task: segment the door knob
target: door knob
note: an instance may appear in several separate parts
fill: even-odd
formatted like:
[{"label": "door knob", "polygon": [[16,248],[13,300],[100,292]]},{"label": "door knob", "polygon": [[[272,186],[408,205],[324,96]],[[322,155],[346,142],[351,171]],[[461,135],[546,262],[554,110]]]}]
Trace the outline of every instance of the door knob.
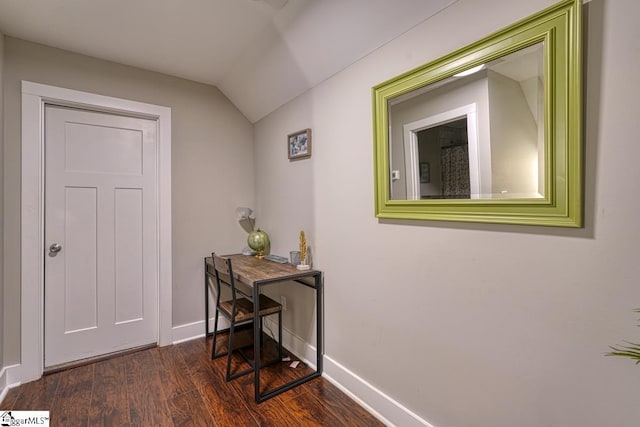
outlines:
[{"label": "door knob", "polygon": [[52,243],[49,248],[49,252],[54,255],[62,250],[62,246],[61,245],[57,243]]}]

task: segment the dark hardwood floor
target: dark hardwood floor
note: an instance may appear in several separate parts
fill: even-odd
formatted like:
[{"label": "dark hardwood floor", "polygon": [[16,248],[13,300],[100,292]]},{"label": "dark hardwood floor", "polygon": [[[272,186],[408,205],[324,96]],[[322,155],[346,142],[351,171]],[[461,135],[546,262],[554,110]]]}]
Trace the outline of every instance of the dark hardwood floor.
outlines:
[{"label": "dark hardwood floor", "polygon": [[[249,374],[229,382],[224,380],[226,357],[210,360],[210,338],[195,340],[171,346],[150,349],[109,359],[44,376],[39,380],[11,389],[0,406],[3,410],[50,410],[51,426],[279,426],[383,426],[379,421],[325,379],[317,378],[258,405],[253,399],[253,375]],[[303,375],[307,368],[302,364],[294,369],[284,362],[261,370],[262,386],[271,388],[284,378],[288,379]],[[239,356],[234,355],[233,370],[246,365]]]}]

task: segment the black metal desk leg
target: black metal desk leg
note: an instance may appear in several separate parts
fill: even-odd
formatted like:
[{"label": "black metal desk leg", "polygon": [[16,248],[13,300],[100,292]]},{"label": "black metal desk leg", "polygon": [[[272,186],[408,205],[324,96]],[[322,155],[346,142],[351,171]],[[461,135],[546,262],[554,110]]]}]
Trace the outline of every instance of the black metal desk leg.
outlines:
[{"label": "black metal desk leg", "polygon": [[255,402],[261,402],[260,391],[260,373],[261,367],[260,342],[261,334],[259,316],[260,310],[259,303],[260,285],[256,283],[253,287],[254,313],[253,329],[254,331],[254,374]]},{"label": "black metal desk leg", "polygon": [[323,291],[322,274],[318,274],[314,277],[316,292],[316,303],[317,305],[316,312],[317,327],[316,338],[317,359],[316,370],[319,375],[323,372],[323,301]]},{"label": "black metal desk leg", "polygon": [[[316,344],[317,358],[316,362],[317,366],[315,371],[291,382],[279,386],[262,394],[260,391],[260,366],[259,362],[260,354],[259,337],[257,336],[260,332],[254,321],[254,332],[255,364],[255,399],[258,404],[277,395],[293,388],[321,375],[323,368],[323,291],[322,273],[314,274],[314,286],[316,290],[316,318],[317,322],[316,329]],[[254,300],[259,301],[259,285],[254,283]],[[259,312],[257,307],[254,312]]]},{"label": "black metal desk leg", "polygon": [[204,279],[205,313],[205,339],[210,335],[209,328],[209,295],[208,278],[206,256],[204,259]]}]

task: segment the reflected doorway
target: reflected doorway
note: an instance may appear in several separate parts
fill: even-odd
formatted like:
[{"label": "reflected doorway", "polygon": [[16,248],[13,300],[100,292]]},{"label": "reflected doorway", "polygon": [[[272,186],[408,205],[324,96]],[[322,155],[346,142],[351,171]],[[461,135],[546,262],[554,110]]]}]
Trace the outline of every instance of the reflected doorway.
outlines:
[{"label": "reflected doorway", "polygon": [[[476,104],[470,104],[413,122],[403,125],[406,177],[406,198],[410,200],[431,199],[462,199],[477,198],[481,187],[478,146],[477,121],[477,111]],[[490,171],[490,164],[486,166]]]},{"label": "reflected doorway", "polygon": [[418,155],[420,166],[420,199],[458,198],[465,199],[471,197],[471,186],[469,170],[469,148],[468,143],[467,116],[429,128],[417,132],[418,146]]}]

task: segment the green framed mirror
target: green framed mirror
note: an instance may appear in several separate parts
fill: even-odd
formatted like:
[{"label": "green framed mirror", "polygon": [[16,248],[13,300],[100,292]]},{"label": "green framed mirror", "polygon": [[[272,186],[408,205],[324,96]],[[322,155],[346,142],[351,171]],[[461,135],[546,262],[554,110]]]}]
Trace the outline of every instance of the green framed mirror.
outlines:
[{"label": "green framed mirror", "polygon": [[582,112],[582,0],[569,0],[561,2],[457,51],[373,87],[375,198],[376,216],[380,218],[482,222],[570,227],[582,227],[583,194],[581,122]]}]

